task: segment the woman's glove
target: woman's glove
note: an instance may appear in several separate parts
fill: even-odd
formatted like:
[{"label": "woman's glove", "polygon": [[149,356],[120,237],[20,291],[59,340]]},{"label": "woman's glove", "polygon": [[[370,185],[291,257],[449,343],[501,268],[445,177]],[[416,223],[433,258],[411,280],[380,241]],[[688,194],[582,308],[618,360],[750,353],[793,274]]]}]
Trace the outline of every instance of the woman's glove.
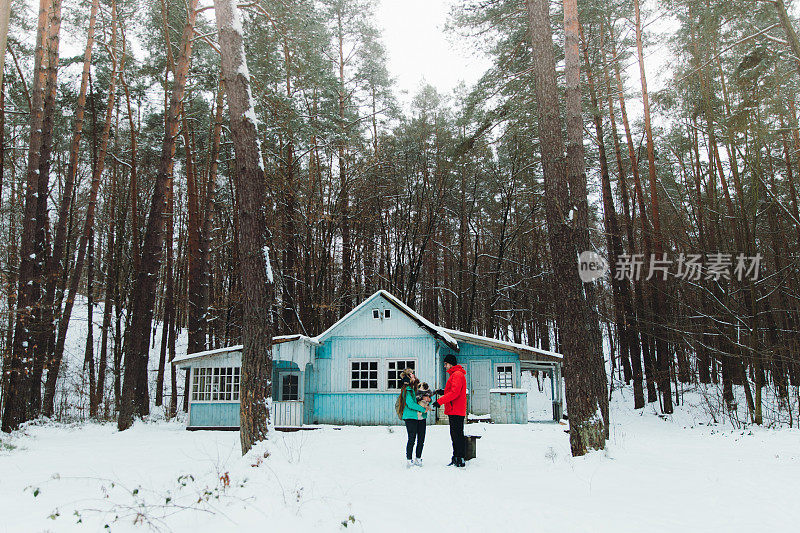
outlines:
[{"label": "woman's glove", "polygon": [[433,405],[434,408],[438,408],[440,405],[438,401],[434,401],[432,405]]},{"label": "woman's glove", "polygon": [[444,390],[442,389],[438,389],[433,393],[436,395],[440,395],[444,394]]}]

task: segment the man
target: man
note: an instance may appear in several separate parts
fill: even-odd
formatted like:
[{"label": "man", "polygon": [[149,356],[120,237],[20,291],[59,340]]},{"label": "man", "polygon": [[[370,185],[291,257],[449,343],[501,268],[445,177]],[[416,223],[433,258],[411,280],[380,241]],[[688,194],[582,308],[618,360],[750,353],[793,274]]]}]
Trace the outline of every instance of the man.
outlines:
[{"label": "man", "polygon": [[453,456],[448,466],[465,467],[465,453],[466,443],[464,435],[464,422],[466,414],[466,387],[465,370],[459,365],[454,355],[449,354],[444,357],[444,367],[449,376],[444,390],[440,389],[435,392],[440,396],[432,405],[436,408],[444,404],[444,411],[448,418],[453,451]]}]

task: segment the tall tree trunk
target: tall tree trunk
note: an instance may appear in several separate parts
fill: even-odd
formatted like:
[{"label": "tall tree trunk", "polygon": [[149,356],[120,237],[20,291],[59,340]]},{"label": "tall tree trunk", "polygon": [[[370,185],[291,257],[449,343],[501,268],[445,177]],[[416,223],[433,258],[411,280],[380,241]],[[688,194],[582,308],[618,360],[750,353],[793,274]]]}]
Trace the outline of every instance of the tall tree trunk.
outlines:
[{"label": "tall tree trunk", "polygon": [[[611,279],[615,316],[619,333],[620,352],[625,382],[633,380],[634,398],[634,405],[637,409],[645,406],[643,391],[641,360],[636,332],[633,326],[632,306],[630,302],[630,288],[627,280],[618,278],[612,273]],[[599,150],[605,232],[610,264],[616,265],[619,257],[623,254],[622,240],[611,188],[602,121],[602,116],[588,54],[588,47],[584,39],[583,49],[592,106],[593,119]],[[617,137],[614,130],[615,142]],[[610,110],[613,114],[613,105]]]},{"label": "tall tree trunk", "polygon": [[92,226],[88,243],[87,262],[87,333],[85,346],[84,363],[84,372],[88,372],[89,384],[89,403],[90,417],[94,418],[97,414],[97,406],[94,400],[94,391],[96,387],[94,349],[94,326],[93,322],[94,312],[94,263],[95,233]]},{"label": "tall tree trunk", "polygon": [[[283,248],[282,253],[281,283],[282,291],[281,306],[282,310],[281,315],[283,326],[287,333],[295,333],[297,326],[296,275],[296,263],[297,243],[295,215],[297,201],[296,192],[295,175],[296,159],[295,155],[293,117],[290,110],[286,122],[287,139],[283,164],[285,180],[280,186],[282,201],[282,230],[281,239]],[[288,39],[284,38],[283,46],[286,97],[290,102],[293,97],[292,79],[293,71],[292,56]]]},{"label": "tall tree trunk", "polygon": [[32,328],[35,329],[35,308],[40,296],[40,279],[41,265],[37,265],[37,251],[39,200],[40,183],[44,178],[40,174],[40,162],[43,132],[46,72],[45,51],[48,34],[50,9],[52,2],[48,0],[40,0],[35,53],[29,124],[30,131],[25,196],[20,247],[20,262],[18,277],[16,320],[11,355],[4,370],[8,375],[6,385],[2,422],[2,431],[9,432],[19,427],[21,423],[29,419],[29,392],[32,384],[33,362],[36,353]]},{"label": "tall tree trunk", "polygon": [[109,82],[109,93],[106,111],[105,121],[100,141],[100,147],[96,164],[93,172],[87,208],[82,232],[78,246],[78,252],[75,264],[70,279],[67,296],[58,326],[58,333],[54,349],[48,364],[48,370],[43,404],[44,414],[52,417],[54,406],[53,402],[56,390],[57,379],[63,355],[70,318],[82,273],[88,242],[93,227],[99,189],[107,155],[110,132],[115,105],[116,78],[122,62],[117,60],[117,24],[116,3],[112,3],[112,40],[111,44],[112,58],[112,70]]},{"label": "tall tree trunk", "polygon": [[128,211],[130,216],[132,269],[134,272],[138,271],[140,256],[139,249],[140,243],[139,228],[138,205],[138,195],[139,191],[137,166],[138,158],[138,132],[135,122],[135,116],[131,102],[130,89],[122,71],[120,74],[120,82],[125,94],[130,136],[130,156],[129,163],[130,167],[129,174],[130,178],[129,187],[129,198]]},{"label": "tall tree trunk", "polygon": [[[565,147],[559,115],[558,93],[548,0],[526,0],[531,31],[541,152],[545,181],[545,207],[554,273],[554,294],[558,294],[562,305],[557,306],[557,319],[565,361],[566,398],[569,410],[571,450],[574,456],[582,455],[592,449],[604,448],[606,434],[602,404],[605,398],[597,398],[598,390],[605,390],[605,382],[598,386],[598,381],[605,377],[597,374],[598,358],[602,361],[602,349],[593,342],[590,320],[592,314],[581,287],[576,264],[577,252],[576,232],[568,216],[579,209],[569,191],[568,169],[565,160]],[[577,4],[573,1],[566,1],[565,6],[566,33],[576,33],[568,36],[568,63],[573,69],[579,59],[577,47]],[[571,71],[568,75],[568,91],[578,81]],[[568,116],[576,110],[569,109]],[[574,24],[570,19],[575,16]]]},{"label": "tall tree trunk", "polygon": [[[651,116],[649,98],[646,79],[642,38],[642,28],[640,12],[640,0],[634,0],[636,37],[637,48],[643,104],[644,124],[646,137],[650,190],[651,211],[653,230],[653,251],[659,260],[664,254],[660,225],[658,190],[655,162],[654,147],[651,124]],[[655,342],[657,355],[658,383],[662,398],[664,413],[670,414],[673,412],[670,376],[671,356],[667,342],[667,332],[662,326],[666,317],[666,287],[663,279],[655,274],[651,302],[653,314],[653,324],[655,332]]]},{"label": "tall tree trunk", "polygon": [[[0,402],[0,414],[4,413],[8,390],[10,357],[13,343],[14,323],[16,304],[16,291],[12,289],[16,283],[16,272],[10,267],[7,276],[7,306],[8,312],[5,327],[6,342],[2,354],[2,375],[0,375],[0,393],[2,393],[2,402]],[[16,231],[17,227],[16,219],[17,205],[20,194],[21,183],[14,183],[18,180],[11,180],[10,199],[8,206],[8,231],[9,237],[6,249],[8,266],[18,264]],[[14,151],[10,155],[11,168],[14,168]]]},{"label": "tall tree trunk", "polygon": [[[178,329],[176,309],[176,297],[175,282],[179,269],[175,268],[174,247],[174,232],[176,209],[174,180],[170,177],[166,190],[166,214],[164,251],[166,255],[166,261],[164,273],[166,277],[161,338],[161,348],[157,372],[155,405],[160,407],[163,403],[163,394],[166,362],[173,359],[167,355],[174,332]],[[186,169],[187,183],[191,184],[194,174],[188,140],[189,136],[185,114],[182,113],[183,132],[185,141],[185,150],[187,154]],[[192,338],[190,325],[190,343],[188,353],[194,353],[201,350],[191,350],[191,343]],[[189,313],[190,319],[194,318],[190,307]],[[179,248],[182,240],[179,238]],[[192,296],[190,292],[190,306]]]},{"label": "tall tree trunk", "polygon": [[68,234],[68,228],[73,206],[72,202],[74,197],[86,105],[87,92],[91,67],[91,62],[99,0],[93,0],[90,11],[87,41],[84,53],[83,67],[80,87],[76,104],[72,138],[69,155],[69,160],[56,225],[52,251],[49,257],[44,281],[43,312],[42,326],[48,329],[48,341],[46,347],[49,368],[54,354],[56,329],[52,325],[57,317],[55,302],[61,302],[64,294],[56,295],[57,290],[63,292],[62,280],[66,271],[65,256]]},{"label": "tall tree trunk", "polygon": [[197,172],[194,161],[191,133],[186,116],[186,110],[183,111],[183,128],[184,147],[186,154],[186,168],[188,215],[187,223],[188,269],[188,342],[187,353],[202,352],[205,348],[205,335],[202,322],[203,318],[202,302],[203,294],[203,268],[200,202]]},{"label": "tall tree trunk", "polygon": [[[61,0],[53,0],[49,14],[49,23],[47,45],[47,63],[40,154],[39,158],[35,247],[35,262],[36,276],[40,284],[44,282],[43,278],[46,274],[46,266],[49,256],[49,223],[48,204],[52,145],[56,103],[61,19]],[[52,321],[47,312],[40,292],[38,301],[35,306],[33,324],[34,351],[33,370],[30,383],[28,405],[28,418],[34,418],[41,413],[41,381],[52,337]]]},{"label": "tall tree trunk", "polygon": [[345,84],[345,70],[344,32],[341,10],[337,14],[338,33],[337,33],[339,58],[338,63],[339,74],[338,103],[339,118],[341,131],[338,152],[339,178],[341,185],[341,223],[342,245],[342,280],[339,310],[339,315],[342,316],[352,308],[352,245],[350,221],[350,185],[348,181],[346,158],[346,128],[345,115],[347,98]]},{"label": "tall tree trunk", "polygon": [[234,182],[236,186],[236,210],[239,215],[239,243],[241,282],[243,294],[242,355],[240,414],[240,434],[242,453],[247,453],[252,446],[266,437],[269,419],[269,399],[271,395],[272,355],[272,323],[270,313],[273,285],[267,236],[264,189],[265,177],[261,156],[243,40],[241,16],[238,8],[232,0],[215,0],[214,4],[222,59],[222,75],[228,100],[230,128],[235,154]]},{"label": "tall tree trunk", "polygon": [[[635,199],[639,206],[640,221],[642,232],[642,250],[645,258],[649,258],[652,248],[650,233],[650,225],[646,213],[638,166],[638,160],[627,113],[620,70],[612,28],[609,28],[611,55],[615,60],[614,68],[617,87],[617,96],[628,148],[628,153],[631,164],[631,172],[634,182]],[[648,397],[648,402],[654,402],[658,399],[655,385],[656,381],[656,373],[651,344],[651,331],[649,325],[651,321],[644,300],[644,282],[635,277],[634,282],[634,300],[636,307],[637,319],[646,374]],[[632,213],[626,216],[628,225],[629,245],[632,253],[634,248],[632,225]]]},{"label": "tall tree trunk", "polygon": [[[113,166],[111,189],[107,199],[108,221],[107,241],[106,248],[103,314],[101,329],[101,343],[98,370],[97,385],[94,394],[94,400],[98,408],[105,398],[105,381],[108,361],[109,339],[109,332],[111,325],[111,315],[115,292],[116,280],[116,263],[114,254],[116,231],[116,204],[115,197],[117,190],[117,165]],[[106,403],[105,407],[106,415],[109,408]]]},{"label": "tall tree trunk", "polygon": [[[580,28],[578,13],[577,0],[568,0],[564,3],[565,57],[565,75],[566,147],[568,190],[571,197],[570,203],[576,207],[574,220],[572,224],[575,231],[575,242],[579,252],[591,249],[589,230],[587,183],[583,137],[584,125],[582,115],[581,84],[580,65],[581,61],[579,36]],[[603,342],[597,303],[597,292],[595,283],[581,283],[587,305],[589,331],[593,338],[588,341],[591,347],[599,349],[600,357],[590,359],[595,365],[595,373],[602,378],[595,379],[592,384],[596,387],[595,396],[600,405],[604,421],[605,438],[609,438],[608,385],[606,377],[606,369],[602,346]]]},{"label": "tall tree trunk", "polygon": [[143,246],[132,294],[130,324],[125,333],[125,373],[122,388],[122,398],[118,421],[119,430],[129,429],[135,416],[146,416],[149,412],[148,371],[150,332],[154,310],[157,279],[163,252],[166,198],[166,191],[172,178],[180,114],[190,62],[198,0],[189,0],[187,18],[183,32],[179,57],[175,67],[173,87],[165,120],[166,124],[161,153]]},{"label": "tall tree trunk", "polygon": [[[161,406],[163,402],[163,396],[165,369],[170,336],[173,329],[177,329],[175,306],[175,271],[173,255],[174,223],[174,193],[172,179],[167,189],[167,217],[165,235],[165,247],[166,261],[164,275],[166,277],[161,336],[161,343],[156,382],[156,389],[155,406]],[[190,349],[187,353],[194,353]]]}]

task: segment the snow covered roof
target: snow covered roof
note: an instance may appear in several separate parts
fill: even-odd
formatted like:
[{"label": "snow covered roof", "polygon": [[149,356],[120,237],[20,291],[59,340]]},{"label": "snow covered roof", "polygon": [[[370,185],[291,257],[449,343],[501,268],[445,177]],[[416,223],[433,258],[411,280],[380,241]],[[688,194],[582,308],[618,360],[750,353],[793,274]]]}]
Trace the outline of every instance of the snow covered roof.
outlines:
[{"label": "snow covered roof", "polygon": [[298,334],[293,334],[291,335],[287,335],[277,336],[273,337],[272,341],[273,345],[276,344],[280,344],[285,342],[289,342],[301,339],[311,344],[317,345],[321,344],[313,338],[304,335]]},{"label": "snow covered roof", "polygon": [[399,299],[387,291],[383,290],[378,290],[345,315],[322,333],[312,339],[321,342],[335,330],[339,325],[343,323],[376,298],[382,296],[424,329],[428,331],[435,337],[441,340],[452,349],[458,350],[458,342],[443,328],[432,323],[416,312]]},{"label": "snow covered roof", "polygon": [[236,351],[241,351],[244,346],[240,344],[206,351],[192,353],[188,353],[177,356],[173,359],[172,364],[176,364],[190,360]]},{"label": "snow covered roof", "polygon": [[[243,345],[239,344],[231,346],[205,351],[185,354],[175,357],[172,362],[174,364],[182,363],[188,361],[221,354],[226,353],[240,351],[243,349]],[[285,335],[273,337],[272,342],[273,345],[299,340],[301,339],[308,343],[318,345],[319,343],[312,338],[298,334],[293,335]]]},{"label": "snow covered roof", "polygon": [[562,354],[525,345],[478,335],[460,331],[442,328],[448,333],[457,339],[474,344],[505,350],[511,351],[518,354],[522,360],[562,362],[564,358]]}]

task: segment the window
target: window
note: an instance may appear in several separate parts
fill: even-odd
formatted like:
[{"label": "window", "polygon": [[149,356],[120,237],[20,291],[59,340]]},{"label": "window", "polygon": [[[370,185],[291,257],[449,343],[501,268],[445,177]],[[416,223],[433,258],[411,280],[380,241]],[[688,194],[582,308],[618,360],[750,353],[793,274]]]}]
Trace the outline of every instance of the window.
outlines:
[{"label": "window", "polygon": [[501,364],[496,366],[497,386],[499,388],[513,388],[514,365]]},{"label": "window", "polygon": [[416,360],[387,360],[387,390],[400,389],[400,379],[403,370],[407,368],[416,369]]},{"label": "window", "polygon": [[391,310],[389,309],[384,309],[384,318],[387,319],[391,318]]},{"label": "window", "polygon": [[299,400],[299,374],[283,374],[281,377],[281,397],[282,401],[295,401]]},{"label": "window", "polygon": [[380,313],[379,309],[373,309],[372,311],[373,315],[373,319],[379,319],[380,317]]},{"label": "window", "polygon": [[195,368],[192,372],[192,380],[191,397],[192,401],[223,401],[238,402],[240,391],[240,367],[211,367],[207,368]]},{"label": "window", "polygon": [[351,362],[351,390],[378,390],[378,360],[355,360]]}]

